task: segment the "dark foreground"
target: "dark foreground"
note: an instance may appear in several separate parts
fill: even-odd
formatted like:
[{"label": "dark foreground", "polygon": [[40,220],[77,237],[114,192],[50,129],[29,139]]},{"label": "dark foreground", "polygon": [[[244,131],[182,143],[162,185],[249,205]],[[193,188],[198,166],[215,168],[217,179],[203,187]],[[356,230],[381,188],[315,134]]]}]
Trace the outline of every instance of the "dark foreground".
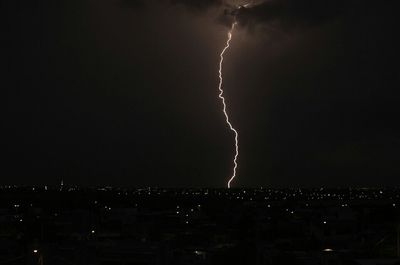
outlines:
[{"label": "dark foreground", "polygon": [[283,190],[257,189],[159,189],[155,188],[135,189],[94,188],[82,189],[71,187],[54,188],[40,187],[32,188],[2,187],[0,191],[0,264],[76,264],[95,265],[206,264],[302,264],[307,265],[322,264],[399,264],[400,246],[399,236],[400,206],[400,189],[287,189]]}]

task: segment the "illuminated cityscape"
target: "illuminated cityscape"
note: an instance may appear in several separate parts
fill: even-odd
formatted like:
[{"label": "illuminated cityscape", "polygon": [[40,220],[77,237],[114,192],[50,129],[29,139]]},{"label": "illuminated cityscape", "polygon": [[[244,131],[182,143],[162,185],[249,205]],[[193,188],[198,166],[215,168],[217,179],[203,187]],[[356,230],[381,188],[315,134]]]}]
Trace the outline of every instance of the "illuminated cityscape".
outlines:
[{"label": "illuminated cityscape", "polygon": [[96,264],[226,264],[336,264],[377,264],[372,262],[396,260],[399,254],[398,234],[400,195],[400,189],[392,188],[370,189],[366,188],[350,189],[268,189],[264,188],[250,189],[176,189],[148,188],[132,189],[104,187],[81,188],[65,185],[62,191],[58,188],[2,186],[0,191],[1,257],[10,264]]}]

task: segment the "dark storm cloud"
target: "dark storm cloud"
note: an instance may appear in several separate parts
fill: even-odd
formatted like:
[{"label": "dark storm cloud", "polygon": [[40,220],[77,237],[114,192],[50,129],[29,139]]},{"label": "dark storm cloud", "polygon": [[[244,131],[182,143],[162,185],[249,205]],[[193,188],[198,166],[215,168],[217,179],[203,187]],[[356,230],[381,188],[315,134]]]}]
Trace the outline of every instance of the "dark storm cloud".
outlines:
[{"label": "dark storm cloud", "polygon": [[145,4],[144,0],[120,0],[119,3],[120,6],[122,7],[126,7],[136,9],[144,8]]},{"label": "dark storm cloud", "polygon": [[194,0],[159,0],[146,2],[142,0],[119,0],[119,2],[118,2],[121,7],[125,7],[134,8],[136,9],[151,5],[155,3],[167,3],[167,5],[171,5],[175,6],[177,5],[182,6],[186,8],[191,11],[198,12],[203,12],[213,7],[217,7],[222,5],[222,1],[220,0],[200,0],[202,1]]},{"label": "dark storm cloud", "polygon": [[241,24],[250,27],[254,27],[260,24],[272,24],[284,30],[289,30],[294,28],[318,25],[332,20],[338,17],[340,17],[353,1],[333,0],[319,1],[321,0],[305,0],[301,1],[293,0],[271,0],[252,7],[239,9],[236,18]]},{"label": "dark storm cloud", "polygon": [[195,11],[203,11],[207,10],[212,7],[217,7],[223,4],[221,0],[200,0],[202,1],[196,0],[170,0],[170,3],[174,5],[182,5],[186,7],[190,10]]}]

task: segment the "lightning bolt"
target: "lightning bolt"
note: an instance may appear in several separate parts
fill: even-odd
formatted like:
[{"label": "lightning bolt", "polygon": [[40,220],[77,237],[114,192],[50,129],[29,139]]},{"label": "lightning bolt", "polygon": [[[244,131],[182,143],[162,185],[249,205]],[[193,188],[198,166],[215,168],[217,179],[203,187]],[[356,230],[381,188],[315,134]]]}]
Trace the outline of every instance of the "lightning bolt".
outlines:
[{"label": "lightning bolt", "polygon": [[224,96],[223,97],[224,91],[222,88],[223,82],[222,71],[222,67],[224,59],[224,55],[230,46],[230,42],[232,38],[232,34],[237,22],[234,22],[231,27],[231,28],[228,32],[228,38],[226,42],[226,46],[223,49],[220,55],[219,70],[219,84],[218,88],[220,92],[219,94],[219,98],[221,99],[223,106],[223,112],[225,116],[226,122],[232,132],[234,133],[235,137],[235,155],[233,161],[234,165],[233,169],[233,173],[227,183],[227,187],[230,188],[231,186],[231,182],[235,179],[236,175],[237,165],[237,160],[239,153],[238,133],[237,131],[232,125],[229,119],[229,116],[226,109],[227,109]]}]

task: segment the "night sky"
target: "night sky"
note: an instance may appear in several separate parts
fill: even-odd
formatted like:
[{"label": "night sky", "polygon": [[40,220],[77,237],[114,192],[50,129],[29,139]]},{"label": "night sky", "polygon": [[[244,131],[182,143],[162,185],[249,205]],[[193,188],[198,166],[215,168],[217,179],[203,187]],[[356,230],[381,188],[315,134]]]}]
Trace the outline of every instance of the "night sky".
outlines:
[{"label": "night sky", "polygon": [[[219,54],[225,44],[227,32],[234,18],[229,14],[232,7],[245,1],[189,0],[1,0],[1,86],[2,95],[0,184],[55,185],[63,178],[66,184],[89,185],[150,186],[180,187],[193,186],[224,187],[231,173],[234,150],[233,135],[226,126],[217,92]],[[269,0],[237,12],[238,24],[224,63],[224,89],[232,122],[239,132],[240,153],[237,179],[231,184],[235,187],[252,186],[276,187],[319,186],[367,186],[400,185],[400,105],[397,12],[393,1],[329,0]]]}]

